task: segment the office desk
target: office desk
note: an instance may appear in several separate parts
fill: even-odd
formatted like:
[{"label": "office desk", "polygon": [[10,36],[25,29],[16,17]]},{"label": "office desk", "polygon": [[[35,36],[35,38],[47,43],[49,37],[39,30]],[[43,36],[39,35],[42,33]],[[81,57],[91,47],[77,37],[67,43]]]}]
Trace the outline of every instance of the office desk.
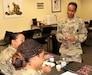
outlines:
[{"label": "office desk", "polygon": [[[59,75],[64,72],[61,68],[61,71],[57,71],[56,68],[56,66],[52,67],[52,70],[48,73],[44,73],[41,75]],[[47,52],[45,53],[48,54],[52,54],[50,55],[54,56],[55,60],[56,61],[60,59],[60,56]]]},{"label": "office desk", "polygon": [[[83,66],[87,65],[83,63],[79,63],[79,62],[71,62],[67,64],[68,65],[62,68],[61,68],[61,71],[57,71],[54,65],[54,67],[53,66],[51,72],[48,73],[43,73],[42,75],[59,75],[67,71],[69,71],[78,74],[78,75],[82,75],[82,74],[80,74],[77,71],[80,70]],[[52,54],[54,56],[56,62],[56,60],[59,60],[60,59],[60,56],[54,54]],[[91,66],[90,74],[87,75],[92,75],[92,66]],[[89,69],[87,68],[88,70],[85,70],[88,71]],[[89,66],[90,66],[90,65]],[[89,67],[90,68],[90,67]],[[85,71],[84,72],[85,72]]]}]

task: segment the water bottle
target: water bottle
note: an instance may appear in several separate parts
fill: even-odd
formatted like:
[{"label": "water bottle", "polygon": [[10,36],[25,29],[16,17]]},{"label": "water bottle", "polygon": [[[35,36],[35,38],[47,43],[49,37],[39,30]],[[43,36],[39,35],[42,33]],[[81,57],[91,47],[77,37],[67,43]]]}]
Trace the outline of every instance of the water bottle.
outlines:
[{"label": "water bottle", "polygon": [[62,58],[61,66],[64,67],[68,64],[67,63],[65,58]]}]

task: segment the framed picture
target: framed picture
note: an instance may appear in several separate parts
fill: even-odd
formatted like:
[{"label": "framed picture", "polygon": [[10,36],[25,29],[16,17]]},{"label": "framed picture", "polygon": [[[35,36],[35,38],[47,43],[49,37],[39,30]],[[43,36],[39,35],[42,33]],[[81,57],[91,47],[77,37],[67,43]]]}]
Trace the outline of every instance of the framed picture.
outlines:
[{"label": "framed picture", "polygon": [[52,0],[52,12],[61,12],[61,0]]},{"label": "framed picture", "polygon": [[19,17],[23,16],[23,9],[22,4],[22,0],[3,0],[3,4],[4,14],[5,19],[6,18]]}]

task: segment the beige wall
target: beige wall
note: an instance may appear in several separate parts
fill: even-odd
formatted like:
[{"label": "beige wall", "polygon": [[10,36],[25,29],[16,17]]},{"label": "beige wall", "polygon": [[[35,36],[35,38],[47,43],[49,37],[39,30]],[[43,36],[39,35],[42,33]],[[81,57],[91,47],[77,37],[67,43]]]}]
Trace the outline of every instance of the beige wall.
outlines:
[{"label": "beige wall", "polygon": [[[22,0],[23,4],[23,17],[17,18],[6,18],[8,19],[4,18],[3,13],[3,7],[2,0],[0,0],[0,38],[1,40],[4,36],[6,30],[10,31],[17,32],[29,29],[31,29],[30,26],[32,23],[32,18],[37,18],[39,21],[41,19],[46,15],[54,14],[57,15],[57,21],[59,21],[64,18],[66,17],[66,13],[67,5],[70,1],[76,1],[78,4],[78,13],[77,11],[76,15],[81,16],[82,16],[81,13],[81,0],[61,0],[61,12],[53,13],[51,11],[51,0]],[[44,4],[44,9],[37,9],[36,4],[38,2],[43,2]]]},{"label": "beige wall", "polygon": [[85,21],[90,21],[88,20],[92,19],[92,0],[82,0],[82,13],[81,11],[82,16]]}]

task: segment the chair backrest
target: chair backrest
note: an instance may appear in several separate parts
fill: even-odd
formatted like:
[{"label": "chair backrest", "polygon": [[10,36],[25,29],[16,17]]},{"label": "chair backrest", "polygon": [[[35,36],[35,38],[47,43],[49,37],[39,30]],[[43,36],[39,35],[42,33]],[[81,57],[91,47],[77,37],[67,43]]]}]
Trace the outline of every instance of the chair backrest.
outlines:
[{"label": "chair backrest", "polygon": [[24,34],[25,38],[26,39],[33,38],[34,32],[34,30],[26,30],[22,32]]},{"label": "chair backrest", "polygon": [[89,27],[92,27],[92,20],[90,20],[89,25]]},{"label": "chair backrest", "polygon": [[40,29],[34,29],[34,34],[38,34],[42,32],[41,31]]},{"label": "chair backrest", "polygon": [[4,41],[8,43],[6,44],[10,43],[10,37],[12,33],[13,32],[7,31],[6,32],[4,37]]},{"label": "chair backrest", "polygon": [[85,24],[89,24],[89,22],[88,21],[84,21]]},{"label": "chair backrest", "polygon": [[52,27],[50,26],[46,27],[43,27],[42,31],[42,35],[49,35],[51,33],[52,29]]},{"label": "chair backrest", "polygon": [[4,73],[0,71],[0,75],[6,75]]}]

